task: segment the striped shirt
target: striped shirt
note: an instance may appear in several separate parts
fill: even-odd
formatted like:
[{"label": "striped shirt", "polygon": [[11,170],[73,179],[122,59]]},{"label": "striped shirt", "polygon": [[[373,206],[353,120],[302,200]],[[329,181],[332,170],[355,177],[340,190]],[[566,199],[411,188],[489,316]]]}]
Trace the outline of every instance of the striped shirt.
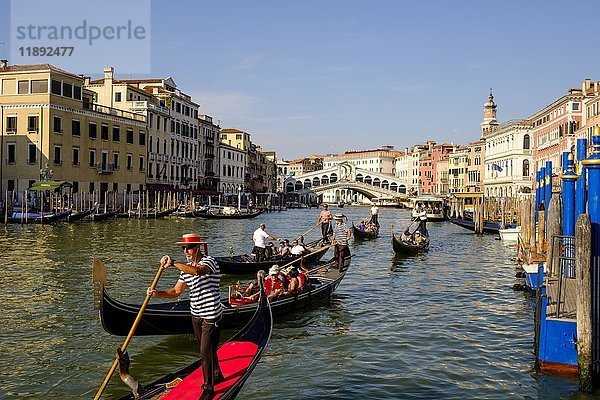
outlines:
[{"label": "striped shirt", "polygon": [[348,245],[348,237],[349,227],[343,222],[340,224],[336,224],[334,228],[333,232],[335,243],[344,245]]},{"label": "striped shirt", "polygon": [[[190,311],[193,316],[208,319],[220,318],[223,311],[223,307],[220,300],[220,291],[219,287],[221,274],[218,264],[214,258],[209,256],[204,256],[199,263],[207,267],[210,271],[207,275],[194,275],[180,272],[179,282],[185,283],[189,288],[190,292],[189,296],[190,300]],[[188,265],[199,265],[192,263],[188,263]]]}]

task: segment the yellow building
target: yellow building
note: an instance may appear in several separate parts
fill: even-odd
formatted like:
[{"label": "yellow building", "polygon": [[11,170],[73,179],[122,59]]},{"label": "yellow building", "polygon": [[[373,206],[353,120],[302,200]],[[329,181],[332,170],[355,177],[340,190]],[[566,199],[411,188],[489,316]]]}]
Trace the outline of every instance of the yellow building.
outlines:
[{"label": "yellow building", "polygon": [[73,192],[138,190],[142,188],[145,180],[147,133],[145,116],[96,104],[93,92],[84,89],[84,78],[49,64],[27,65],[10,65],[3,59],[0,63],[0,165],[0,190],[26,190],[36,181],[43,178],[73,183]]},{"label": "yellow building", "polygon": [[220,131],[221,142],[239,149],[241,149],[247,152],[250,150],[251,141],[249,133],[233,128],[225,128]]}]

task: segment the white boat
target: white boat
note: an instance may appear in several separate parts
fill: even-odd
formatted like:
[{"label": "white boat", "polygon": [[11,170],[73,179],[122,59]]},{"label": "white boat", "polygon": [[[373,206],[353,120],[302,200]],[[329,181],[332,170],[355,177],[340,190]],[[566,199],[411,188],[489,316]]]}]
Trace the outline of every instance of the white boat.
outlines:
[{"label": "white boat", "polygon": [[514,241],[514,242],[518,241],[519,235],[521,232],[521,226],[516,226],[518,227],[513,227],[509,228],[499,229],[499,232],[501,240],[506,241]]},{"label": "white boat", "polygon": [[413,206],[411,215],[413,219],[421,216],[424,211],[428,221],[442,221],[446,220],[446,211],[444,199],[440,197],[434,196],[426,195],[424,196],[418,196],[413,199]]}]

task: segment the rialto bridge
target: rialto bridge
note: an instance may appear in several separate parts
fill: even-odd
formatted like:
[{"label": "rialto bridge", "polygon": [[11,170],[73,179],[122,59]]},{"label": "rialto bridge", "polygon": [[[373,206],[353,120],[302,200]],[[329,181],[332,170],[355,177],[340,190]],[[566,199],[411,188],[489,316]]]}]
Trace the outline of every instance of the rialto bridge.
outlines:
[{"label": "rialto bridge", "polygon": [[315,203],[320,196],[322,202],[349,202],[368,203],[372,200],[378,202],[398,202],[404,200],[408,197],[407,192],[408,185],[406,181],[387,175],[359,168],[345,161],[333,167],[296,176],[289,176],[284,182],[284,189],[290,200],[294,199],[301,203]]}]

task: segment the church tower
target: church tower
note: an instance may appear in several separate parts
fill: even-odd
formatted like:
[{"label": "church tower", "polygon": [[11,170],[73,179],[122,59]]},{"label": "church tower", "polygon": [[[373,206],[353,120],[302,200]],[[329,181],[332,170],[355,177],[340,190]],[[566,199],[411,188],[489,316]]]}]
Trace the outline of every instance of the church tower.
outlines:
[{"label": "church tower", "polygon": [[497,106],[493,99],[494,99],[491,87],[488,100],[484,105],[484,117],[481,123],[481,139],[485,139],[487,135],[492,132],[497,128],[499,124],[496,118],[496,110]]}]

